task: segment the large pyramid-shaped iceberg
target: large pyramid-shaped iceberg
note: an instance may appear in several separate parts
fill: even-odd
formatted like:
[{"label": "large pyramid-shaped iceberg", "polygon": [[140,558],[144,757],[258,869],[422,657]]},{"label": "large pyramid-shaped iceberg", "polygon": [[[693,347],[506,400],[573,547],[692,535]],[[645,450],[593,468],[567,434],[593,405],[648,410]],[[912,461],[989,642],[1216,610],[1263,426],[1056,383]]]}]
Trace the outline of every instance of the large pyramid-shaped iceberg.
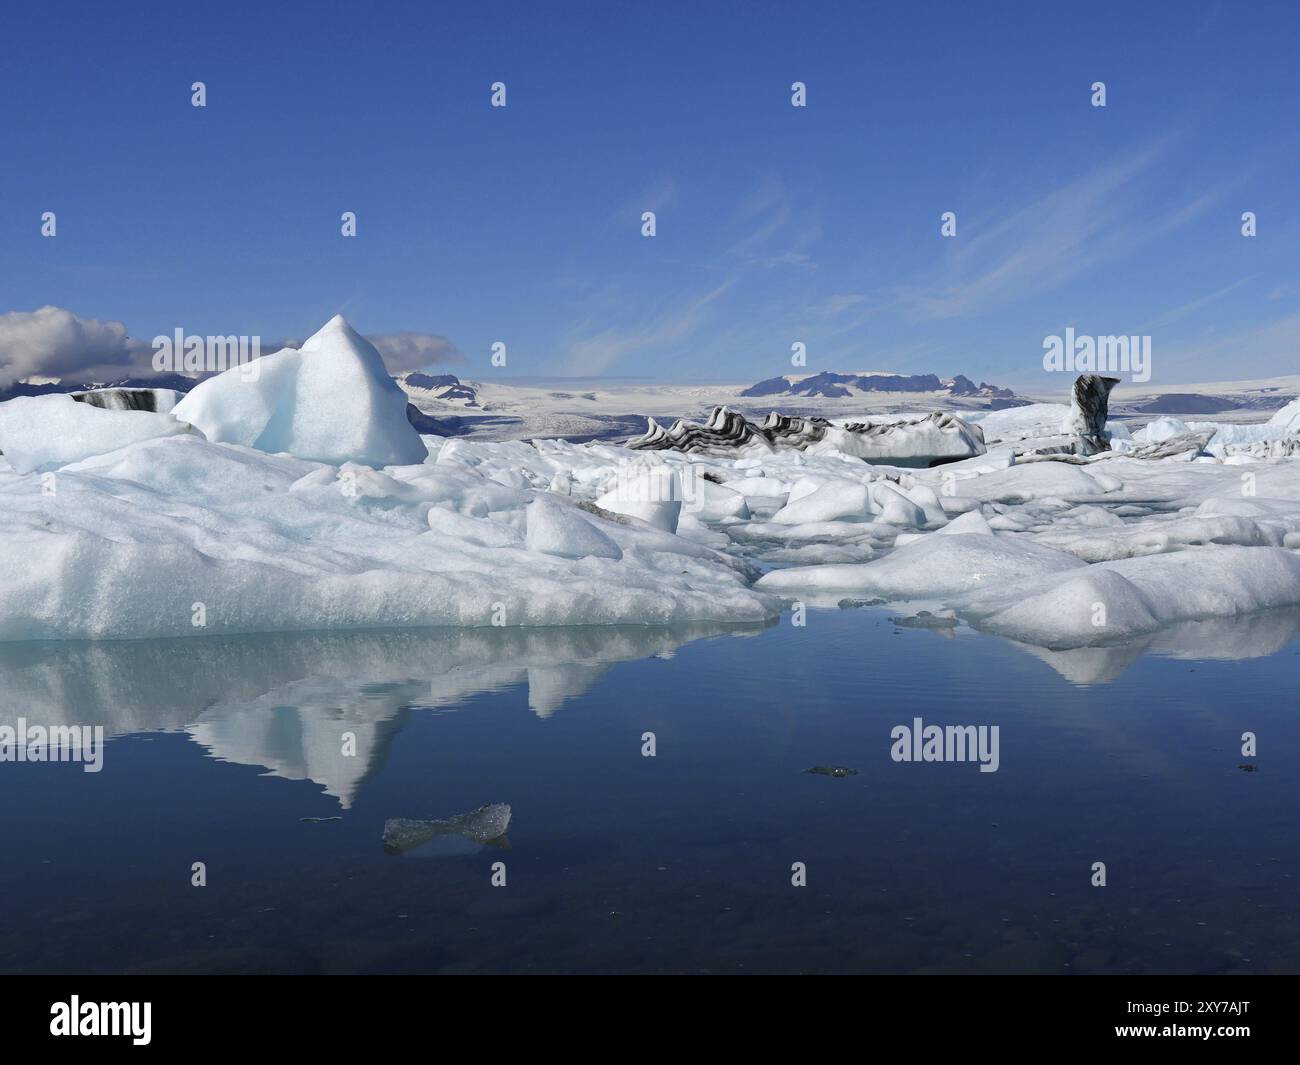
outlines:
[{"label": "large pyramid-shaped iceberg", "polygon": [[406,415],[407,397],[388,374],[379,352],[339,315],[335,315],[297,350],[287,348],[242,367],[235,367],[199,384],[172,410],[175,417],[196,427],[211,441],[245,445],[265,452],[284,453],[337,465],[349,461],[377,467],[421,463],[428,452]]}]

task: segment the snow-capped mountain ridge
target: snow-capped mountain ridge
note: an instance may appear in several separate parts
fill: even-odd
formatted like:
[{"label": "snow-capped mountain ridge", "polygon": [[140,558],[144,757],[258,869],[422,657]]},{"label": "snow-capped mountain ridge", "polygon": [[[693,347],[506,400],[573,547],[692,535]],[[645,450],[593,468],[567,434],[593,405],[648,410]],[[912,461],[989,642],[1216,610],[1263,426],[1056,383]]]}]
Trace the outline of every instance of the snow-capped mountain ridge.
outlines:
[{"label": "snow-capped mountain ridge", "polygon": [[810,375],[785,375],[764,380],[740,392],[742,397],[764,397],[781,395],[832,398],[846,398],[862,393],[946,393],[950,395],[970,397],[980,396],[995,399],[1014,399],[1016,394],[1011,390],[984,382],[977,384],[961,374],[947,380],[932,374],[907,375],[891,373],[856,374],[831,371],[821,371]]}]

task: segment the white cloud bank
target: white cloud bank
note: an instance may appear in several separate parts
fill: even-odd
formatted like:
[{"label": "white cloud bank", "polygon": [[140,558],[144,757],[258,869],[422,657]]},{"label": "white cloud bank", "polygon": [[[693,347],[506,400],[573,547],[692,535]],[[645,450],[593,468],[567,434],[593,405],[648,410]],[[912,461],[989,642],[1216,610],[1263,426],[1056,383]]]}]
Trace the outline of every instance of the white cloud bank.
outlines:
[{"label": "white cloud bank", "polygon": [[[124,322],[84,317],[66,309],[48,305],[33,311],[11,311],[0,315],[0,389],[31,377],[59,378],[84,383],[153,374],[151,342],[131,337]],[[468,363],[466,356],[445,336],[409,331],[371,335],[366,338],[378,349],[390,373],[396,374],[433,365]],[[297,341],[263,343],[262,352],[268,354],[284,346],[297,347]]]},{"label": "white cloud bank", "polygon": [[30,376],[76,377],[92,370],[108,368],[124,374],[149,347],[131,339],[124,323],[81,317],[68,310],[52,306],[45,306],[33,311],[13,311],[0,315],[0,388]]}]

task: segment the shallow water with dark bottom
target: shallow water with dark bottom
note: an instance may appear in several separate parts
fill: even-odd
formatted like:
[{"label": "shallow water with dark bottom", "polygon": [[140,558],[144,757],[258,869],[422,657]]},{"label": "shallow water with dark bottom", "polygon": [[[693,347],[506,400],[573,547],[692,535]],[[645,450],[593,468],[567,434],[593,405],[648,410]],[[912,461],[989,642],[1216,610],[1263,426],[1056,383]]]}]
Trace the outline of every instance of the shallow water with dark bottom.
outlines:
[{"label": "shallow water with dark bottom", "polygon": [[[0,762],[0,970],[8,972],[1271,972],[1300,970],[1296,680],[1300,615],[1289,613],[1181,627],[1138,645],[1054,654],[971,632],[897,627],[889,609],[810,610],[805,623],[738,630],[717,627],[392,632],[0,647],[0,723],[103,725],[107,740],[99,773],[74,763]],[[998,725],[999,764],[893,761],[891,731],[918,718],[926,725]],[[488,804],[509,805],[507,831],[439,829],[409,848],[384,846],[390,819],[450,821]],[[1242,733],[1257,736],[1258,754],[1243,756]],[[856,768],[856,774],[808,773],[817,766]],[[207,885],[191,883],[201,861]]]}]

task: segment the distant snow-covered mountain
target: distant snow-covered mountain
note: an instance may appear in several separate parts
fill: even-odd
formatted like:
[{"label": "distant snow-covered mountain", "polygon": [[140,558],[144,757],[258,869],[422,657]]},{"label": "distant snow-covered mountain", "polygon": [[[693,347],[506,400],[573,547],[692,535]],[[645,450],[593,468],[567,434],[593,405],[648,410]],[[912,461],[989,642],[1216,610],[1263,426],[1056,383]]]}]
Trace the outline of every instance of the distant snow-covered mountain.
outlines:
[{"label": "distant snow-covered mountain", "polygon": [[879,373],[857,374],[823,371],[812,375],[792,375],[766,379],[740,392],[743,397],[793,396],[831,398],[848,398],[864,393],[946,393],[952,396],[989,398],[995,400],[1011,400],[1016,398],[1013,390],[982,382],[978,385],[960,373],[951,379],[942,379],[933,374],[904,375]]},{"label": "distant snow-covered mountain", "polygon": [[417,371],[402,374],[396,379],[399,385],[411,395],[426,398],[431,394],[432,398],[445,401],[459,402],[468,407],[476,407],[480,405],[475,387],[467,382],[463,382],[453,374],[432,375]]}]

